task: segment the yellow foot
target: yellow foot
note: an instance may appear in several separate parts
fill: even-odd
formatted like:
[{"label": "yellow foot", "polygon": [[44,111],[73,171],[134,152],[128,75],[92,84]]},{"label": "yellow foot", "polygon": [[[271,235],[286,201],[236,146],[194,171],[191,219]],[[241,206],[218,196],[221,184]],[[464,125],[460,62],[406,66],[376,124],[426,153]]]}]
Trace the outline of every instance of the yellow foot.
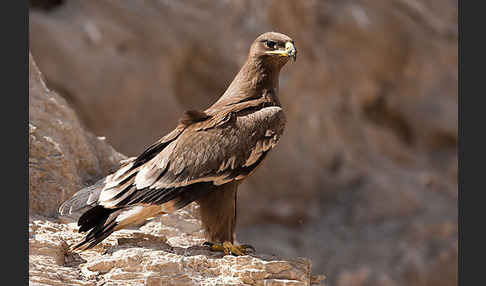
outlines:
[{"label": "yellow foot", "polygon": [[231,254],[237,256],[241,256],[246,255],[250,253],[255,252],[255,248],[250,245],[245,244],[243,245],[233,245],[230,241],[226,241],[221,244],[219,243],[215,244],[210,242],[206,242],[202,245],[209,247],[211,251],[222,252],[226,253],[225,254],[225,255],[229,255]]}]

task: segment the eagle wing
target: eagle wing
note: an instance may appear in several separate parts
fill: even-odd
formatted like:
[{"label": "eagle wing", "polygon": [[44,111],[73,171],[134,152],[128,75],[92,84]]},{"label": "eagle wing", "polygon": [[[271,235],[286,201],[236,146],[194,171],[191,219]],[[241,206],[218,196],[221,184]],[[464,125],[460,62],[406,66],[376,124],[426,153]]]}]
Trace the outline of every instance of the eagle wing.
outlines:
[{"label": "eagle wing", "polygon": [[204,192],[211,190],[211,186],[217,186],[247,177],[264,159],[268,151],[276,145],[283,131],[285,119],[282,109],[278,106],[263,106],[256,102],[245,102],[237,104],[225,112],[209,115],[205,113],[189,112],[174,131],[151,146],[137,158],[106,178],[105,183],[98,200],[98,204],[106,208],[117,208],[143,204],[163,204],[174,199],[176,209],[182,207],[204,195]]}]

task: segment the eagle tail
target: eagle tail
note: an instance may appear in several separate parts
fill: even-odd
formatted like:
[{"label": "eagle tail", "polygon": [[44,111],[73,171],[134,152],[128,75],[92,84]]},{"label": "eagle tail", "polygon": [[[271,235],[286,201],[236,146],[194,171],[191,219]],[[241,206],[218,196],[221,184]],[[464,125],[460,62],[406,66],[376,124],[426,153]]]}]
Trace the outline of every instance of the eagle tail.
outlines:
[{"label": "eagle tail", "polygon": [[101,205],[94,205],[79,217],[78,224],[79,228],[79,232],[88,232],[83,241],[72,247],[72,250],[86,250],[91,248],[98,244],[115,231],[125,228],[132,225],[138,224],[162,214],[171,213],[179,209],[184,207],[190,203],[199,199],[217,188],[210,182],[202,182],[181,188],[173,189],[169,192],[139,193],[139,196],[133,197],[129,204],[123,204],[115,208],[107,208]]},{"label": "eagle tail", "polygon": [[81,250],[86,250],[93,247],[102,241],[115,231],[125,228],[132,225],[138,224],[165,213],[169,213],[175,210],[173,201],[170,201],[161,205],[157,205],[143,204],[125,207],[113,208],[106,208],[100,205],[96,205],[84,213],[78,220],[79,232],[84,232],[89,231],[83,241],[73,246],[72,250],[80,249]]},{"label": "eagle tail", "polygon": [[115,231],[115,226],[117,225],[116,218],[122,211],[119,209],[111,209],[105,208],[100,205],[96,205],[84,213],[78,220],[79,232],[85,232],[90,230],[86,236],[85,236],[84,240],[73,246],[72,245],[72,250],[80,249],[81,250],[85,250],[89,249],[93,247],[99,243]]},{"label": "eagle tail", "polygon": [[75,219],[79,218],[80,214],[84,211],[86,211],[97,205],[98,198],[105,184],[104,178],[92,185],[84,188],[77,192],[72,197],[61,204],[58,210],[59,216]]}]

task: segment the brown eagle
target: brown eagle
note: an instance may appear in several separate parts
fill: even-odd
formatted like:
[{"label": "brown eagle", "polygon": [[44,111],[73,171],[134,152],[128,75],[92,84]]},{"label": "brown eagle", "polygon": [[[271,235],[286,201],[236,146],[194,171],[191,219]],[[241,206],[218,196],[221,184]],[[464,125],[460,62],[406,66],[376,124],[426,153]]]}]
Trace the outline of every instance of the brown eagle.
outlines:
[{"label": "brown eagle", "polygon": [[78,220],[79,232],[87,232],[86,238],[71,248],[84,250],[91,248],[103,240],[113,232],[155,217],[162,214],[170,213],[195,201],[200,205],[200,215],[210,249],[236,255],[245,255],[251,247],[247,245],[234,246],[236,217],[236,199],[238,185],[260,165],[270,151],[277,143],[284,130],[285,117],[278,98],[279,74],[281,69],[291,57],[295,62],[297,53],[292,39],[284,34],[273,32],[261,34],[251,45],[247,60],[226,91],[214,104],[204,111],[187,111],[174,130],[150,146],[138,156],[123,161],[119,169],[91,186],[78,191],[73,197],[62,204],[59,209],[60,216],[67,216],[84,211]]}]

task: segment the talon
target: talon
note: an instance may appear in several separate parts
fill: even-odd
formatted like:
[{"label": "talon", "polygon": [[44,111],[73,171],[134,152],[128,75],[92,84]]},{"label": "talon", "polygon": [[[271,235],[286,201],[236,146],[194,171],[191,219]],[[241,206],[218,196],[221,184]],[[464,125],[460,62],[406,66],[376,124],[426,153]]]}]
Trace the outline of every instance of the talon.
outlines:
[{"label": "talon", "polygon": [[233,246],[230,242],[224,241],[222,245],[224,253],[226,254],[224,255],[228,255],[232,253],[231,249]]},{"label": "talon", "polygon": [[256,252],[256,250],[252,245],[246,244],[242,244],[244,245],[240,245],[240,247],[244,248],[247,253],[248,253],[248,252],[250,249],[252,253]]},{"label": "talon", "polygon": [[222,244],[217,244],[207,241],[203,243],[202,246],[207,247],[211,250],[209,251],[218,252],[224,252],[224,248]]},{"label": "talon", "polygon": [[207,241],[203,243],[202,246],[208,247],[211,248],[214,244],[214,243]]},{"label": "talon", "polygon": [[216,244],[209,242],[202,243],[204,247],[205,246],[209,247],[211,251],[224,252],[226,256],[227,255],[242,256],[255,252],[255,248],[250,245],[244,244],[246,245],[233,245],[230,241],[226,241],[221,244]]},{"label": "talon", "polygon": [[234,245],[231,243],[226,241],[226,242],[223,243],[223,247],[226,255],[232,254],[236,256],[242,256],[246,254],[239,248],[240,247]]}]

